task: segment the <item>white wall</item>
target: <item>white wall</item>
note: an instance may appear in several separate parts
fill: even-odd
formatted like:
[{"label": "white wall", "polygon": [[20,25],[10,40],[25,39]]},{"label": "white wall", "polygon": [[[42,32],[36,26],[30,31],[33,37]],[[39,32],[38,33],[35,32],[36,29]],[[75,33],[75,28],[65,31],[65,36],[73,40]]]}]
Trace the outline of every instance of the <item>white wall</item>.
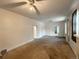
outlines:
[{"label": "white wall", "polygon": [[[71,23],[72,21],[71,22],[72,18],[72,13],[71,13],[68,18],[69,19],[68,24],[68,34],[69,40],[68,41],[74,52],[76,56],[76,59],[79,59],[79,33],[77,37],[77,42],[76,43],[74,42],[73,41],[71,38],[72,33],[71,28],[72,30],[71,26],[72,27]],[[71,11],[72,12],[76,9],[78,9],[79,11],[79,0],[75,0],[75,2],[72,6]],[[77,31],[79,32],[79,25],[76,27],[78,27]],[[79,18],[78,18],[77,19],[79,24]],[[79,14],[78,16],[79,17]]]},{"label": "white wall", "polygon": [[[65,22],[63,21],[59,22],[45,22],[44,25],[45,31],[45,35],[54,36],[64,36],[65,34]],[[55,32],[55,26],[58,26],[59,28],[59,33],[57,35]]]},{"label": "white wall", "polygon": [[20,45],[28,42],[29,41],[33,40],[33,26],[38,25],[40,26],[41,23],[33,19],[28,18],[20,15],[18,14],[14,14],[16,13],[11,12],[1,9],[0,10],[0,50],[5,49],[11,49],[16,47]]},{"label": "white wall", "polygon": [[72,40],[71,35],[72,37],[72,33],[71,28],[72,30],[71,26],[72,28],[71,22],[71,18],[70,16],[68,23],[68,38],[67,39],[69,40],[67,40],[74,52],[76,56],[76,59],[78,59],[79,53],[79,38],[77,38],[77,42],[76,43]]}]

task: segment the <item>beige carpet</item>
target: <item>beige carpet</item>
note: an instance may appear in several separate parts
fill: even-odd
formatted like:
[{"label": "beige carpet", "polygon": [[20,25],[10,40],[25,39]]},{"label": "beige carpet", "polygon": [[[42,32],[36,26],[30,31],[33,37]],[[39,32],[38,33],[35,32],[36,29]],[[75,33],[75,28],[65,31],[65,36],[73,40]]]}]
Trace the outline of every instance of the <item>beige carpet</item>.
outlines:
[{"label": "beige carpet", "polygon": [[8,52],[5,56],[4,59],[76,59],[74,54],[72,50],[67,43],[66,43],[64,38],[50,37],[45,37],[47,38],[42,38],[34,40],[34,41],[24,45],[13,50]]}]

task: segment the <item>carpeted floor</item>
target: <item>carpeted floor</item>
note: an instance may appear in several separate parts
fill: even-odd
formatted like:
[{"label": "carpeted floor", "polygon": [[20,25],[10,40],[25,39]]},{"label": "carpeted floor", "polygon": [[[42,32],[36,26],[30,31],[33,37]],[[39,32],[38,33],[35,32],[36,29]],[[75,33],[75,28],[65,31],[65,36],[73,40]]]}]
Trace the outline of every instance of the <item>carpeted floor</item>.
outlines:
[{"label": "carpeted floor", "polygon": [[76,59],[74,54],[72,50],[69,45],[65,42],[65,38],[53,37],[42,37],[44,38],[37,39],[32,42],[29,43],[17,48],[13,50],[8,52],[5,56],[4,59]]}]

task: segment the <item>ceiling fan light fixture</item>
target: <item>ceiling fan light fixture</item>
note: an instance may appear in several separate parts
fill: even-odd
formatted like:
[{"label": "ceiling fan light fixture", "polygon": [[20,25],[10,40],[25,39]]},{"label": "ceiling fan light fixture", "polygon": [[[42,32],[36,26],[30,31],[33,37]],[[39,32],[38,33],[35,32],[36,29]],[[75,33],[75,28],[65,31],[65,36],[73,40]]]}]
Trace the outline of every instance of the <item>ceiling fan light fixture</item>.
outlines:
[{"label": "ceiling fan light fixture", "polygon": [[30,7],[30,9],[32,12],[34,8],[32,7]]}]

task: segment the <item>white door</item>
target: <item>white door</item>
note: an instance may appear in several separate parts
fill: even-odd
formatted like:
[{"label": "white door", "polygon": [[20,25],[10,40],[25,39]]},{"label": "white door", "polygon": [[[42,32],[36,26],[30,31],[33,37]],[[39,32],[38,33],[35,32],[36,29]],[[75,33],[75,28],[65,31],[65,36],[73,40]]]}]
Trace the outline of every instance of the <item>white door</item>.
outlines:
[{"label": "white door", "polygon": [[37,26],[33,26],[33,37],[36,38],[37,36]]}]

